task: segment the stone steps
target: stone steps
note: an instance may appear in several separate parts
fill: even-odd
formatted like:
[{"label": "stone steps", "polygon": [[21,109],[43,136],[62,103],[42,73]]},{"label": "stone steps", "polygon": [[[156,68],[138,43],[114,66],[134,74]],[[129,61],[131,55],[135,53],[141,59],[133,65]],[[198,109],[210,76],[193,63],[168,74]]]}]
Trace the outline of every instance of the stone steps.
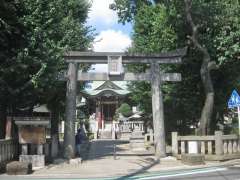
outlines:
[{"label": "stone steps", "polygon": [[122,140],[129,140],[131,135],[131,133],[121,133],[120,138]]},{"label": "stone steps", "polygon": [[112,139],[112,132],[110,131],[100,131],[99,134],[99,138],[102,139]]}]

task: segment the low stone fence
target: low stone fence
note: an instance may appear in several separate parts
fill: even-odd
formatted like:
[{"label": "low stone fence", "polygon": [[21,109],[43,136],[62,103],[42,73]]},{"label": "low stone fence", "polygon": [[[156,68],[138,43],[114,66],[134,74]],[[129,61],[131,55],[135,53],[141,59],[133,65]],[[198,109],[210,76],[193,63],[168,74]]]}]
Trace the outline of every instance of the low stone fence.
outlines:
[{"label": "low stone fence", "polygon": [[178,136],[178,132],[172,132],[172,154],[179,159],[181,159],[181,155],[184,154],[188,154],[191,148],[190,146],[195,144],[196,146],[196,153],[202,154],[205,156],[205,160],[227,160],[236,158],[240,158],[240,144],[239,137],[236,135],[225,135],[220,131],[215,131],[215,135],[205,136]]},{"label": "low stone fence", "polygon": [[127,122],[123,122],[119,123],[120,122],[115,123],[118,127],[120,132],[130,132],[135,131],[133,130],[137,128],[141,131],[144,131],[143,121],[125,121]]},{"label": "low stone fence", "polygon": [[115,129],[117,129],[120,134],[120,139],[129,140],[130,137],[132,132],[136,129],[138,129],[143,132],[144,132],[144,126],[143,121],[126,121],[124,122],[114,122],[113,127],[114,125]]},{"label": "low stone fence", "polygon": [[13,139],[7,139],[9,140],[1,139],[0,140],[0,166],[2,167],[5,163],[14,159],[19,155],[18,148],[19,144],[18,144],[17,140]]}]

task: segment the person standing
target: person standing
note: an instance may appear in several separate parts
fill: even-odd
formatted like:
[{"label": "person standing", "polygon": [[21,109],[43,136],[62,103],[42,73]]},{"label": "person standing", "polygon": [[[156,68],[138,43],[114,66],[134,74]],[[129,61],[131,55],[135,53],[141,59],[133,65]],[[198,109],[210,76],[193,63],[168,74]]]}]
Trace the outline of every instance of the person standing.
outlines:
[{"label": "person standing", "polygon": [[81,145],[83,140],[83,136],[81,131],[83,130],[79,129],[78,128],[77,133],[75,137],[76,144],[77,156],[81,157],[80,156]]}]

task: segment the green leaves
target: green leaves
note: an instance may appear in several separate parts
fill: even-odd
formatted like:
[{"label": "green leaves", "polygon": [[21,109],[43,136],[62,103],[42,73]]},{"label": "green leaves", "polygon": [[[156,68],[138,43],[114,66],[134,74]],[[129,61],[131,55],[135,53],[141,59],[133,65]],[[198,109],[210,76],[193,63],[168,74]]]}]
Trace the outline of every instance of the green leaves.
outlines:
[{"label": "green leaves", "polygon": [[[219,69],[211,72],[215,89],[215,94],[216,98],[214,110],[213,124],[221,120],[226,112],[226,104],[228,96],[232,89],[240,87],[239,79],[240,63],[240,54],[239,50],[240,34],[240,20],[239,15],[240,13],[239,0],[226,0],[212,1],[200,0],[198,1],[192,1],[192,10],[194,22],[200,25],[199,30],[199,41],[206,46],[210,53],[211,59],[217,63]],[[129,51],[145,53],[151,53],[171,50],[180,47],[185,47],[188,43],[187,35],[191,34],[191,30],[186,22],[185,15],[184,2],[176,0],[170,1],[160,0],[156,1],[134,0],[130,1],[122,0],[116,0],[112,8],[118,12],[120,22],[132,21],[134,23],[133,42],[133,46]],[[188,133],[187,128],[198,123],[204,100],[204,94],[199,71],[201,66],[202,55],[195,48],[190,48],[187,56],[181,65],[175,66],[161,66],[161,70],[169,72],[178,72],[182,74],[182,82],[172,84],[168,83],[164,84],[163,90],[165,109],[165,114],[168,130],[178,130],[182,133]],[[151,113],[151,93],[150,84],[143,82],[128,83],[130,91],[132,91],[131,98],[135,103],[139,103],[142,109],[147,113]],[[127,68],[135,72],[144,72],[148,66],[132,65]]]},{"label": "green leaves", "polygon": [[117,112],[122,114],[124,117],[128,117],[132,115],[132,110],[130,106],[126,103],[125,103],[121,104],[121,105],[117,110]]},{"label": "green leaves", "polygon": [[176,35],[173,29],[169,24],[168,22],[167,11],[164,5],[149,6],[145,5],[145,6],[140,7],[137,12],[135,19],[134,30],[133,39],[135,43],[134,44],[133,49],[138,52],[151,53],[155,53],[165,51],[173,48],[173,45],[176,40]]},{"label": "green leaves", "polygon": [[[32,105],[45,101],[51,90],[56,94],[59,90],[54,87],[59,85],[56,79],[58,72],[66,68],[62,56],[66,50],[84,50],[90,47],[90,43],[93,39],[93,35],[91,29],[84,24],[87,17],[88,9],[90,5],[87,0],[77,1],[79,0],[37,0],[8,1],[2,0],[0,4],[0,50],[0,102],[12,99],[8,102],[9,106],[14,105],[16,107],[24,104],[23,99],[18,97],[23,97],[28,93],[28,98]],[[64,86],[59,87],[64,88]]]}]

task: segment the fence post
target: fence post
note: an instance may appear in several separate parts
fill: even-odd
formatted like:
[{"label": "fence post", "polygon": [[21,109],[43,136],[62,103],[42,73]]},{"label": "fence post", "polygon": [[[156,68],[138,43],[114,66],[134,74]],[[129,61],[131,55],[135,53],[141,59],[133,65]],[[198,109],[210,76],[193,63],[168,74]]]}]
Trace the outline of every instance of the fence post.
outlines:
[{"label": "fence post", "polygon": [[223,135],[222,131],[215,131],[215,151],[216,155],[222,155],[223,153],[223,144],[222,135]]},{"label": "fence post", "polygon": [[178,133],[176,132],[172,132],[172,152],[173,156],[179,155],[178,154],[178,138],[177,140]]}]

